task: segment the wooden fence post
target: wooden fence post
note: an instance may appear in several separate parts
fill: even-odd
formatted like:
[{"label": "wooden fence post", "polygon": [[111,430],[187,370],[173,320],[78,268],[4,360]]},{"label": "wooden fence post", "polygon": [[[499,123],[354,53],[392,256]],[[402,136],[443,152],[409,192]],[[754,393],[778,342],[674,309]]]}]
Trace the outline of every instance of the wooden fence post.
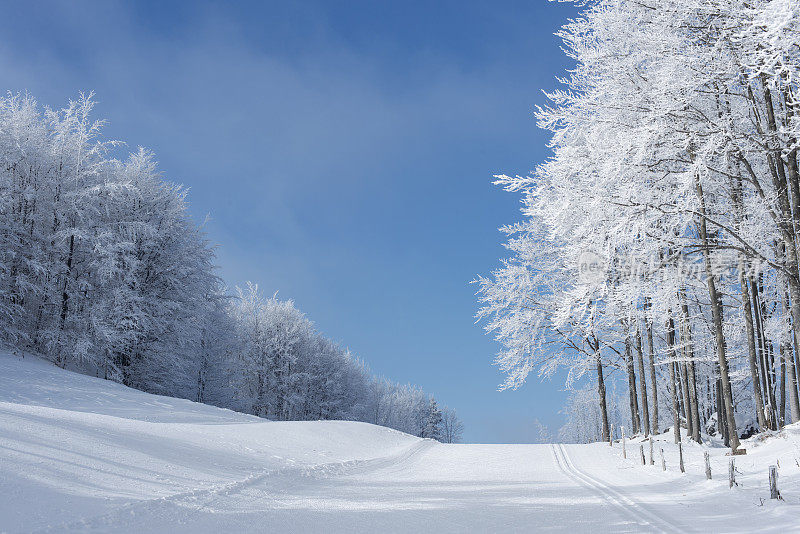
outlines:
[{"label": "wooden fence post", "polygon": [[643,466],[646,465],[644,449],[643,445],[640,445],[640,450],[641,462]]},{"label": "wooden fence post", "polygon": [[649,449],[650,453],[649,458],[649,463],[650,465],[654,465],[654,452],[653,437],[651,436],[650,440]]},{"label": "wooden fence post", "polygon": [[665,471],[666,471],[666,467],[665,462],[664,452],[663,448],[660,448],[660,454],[662,466],[662,470]]},{"label": "wooden fence post", "polygon": [[679,466],[681,473],[685,473],[684,463],[683,458],[682,443],[678,442],[679,456]]},{"label": "wooden fence post", "polygon": [[769,467],[769,474],[770,496],[771,499],[782,499],[779,491],[777,487],[777,481],[778,475],[777,466],[773,465]]},{"label": "wooden fence post", "polygon": [[732,456],[729,460],[729,488],[731,488],[735,485],[737,485],[735,478],[735,461],[733,457]]},{"label": "wooden fence post", "polygon": [[712,478],[710,460],[708,451],[704,451],[705,470],[706,478],[709,480],[713,479]]},{"label": "wooden fence post", "polygon": [[613,431],[614,427],[612,423],[610,426],[609,441],[609,446],[613,447]]}]

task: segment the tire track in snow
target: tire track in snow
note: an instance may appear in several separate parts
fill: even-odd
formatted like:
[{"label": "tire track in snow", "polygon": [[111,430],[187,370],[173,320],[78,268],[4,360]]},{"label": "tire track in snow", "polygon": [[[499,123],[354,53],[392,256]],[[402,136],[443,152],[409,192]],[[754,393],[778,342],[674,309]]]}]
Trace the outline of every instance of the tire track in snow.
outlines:
[{"label": "tire track in snow", "polygon": [[590,489],[631,518],[640,526],[651,532],[676,533],[681,531],[666,519],[649,510],[640,504],[609,486],[589,475],[575,466],[569,458],[563,444],[553,444],[552,449],[557,466],[569,478]]}]

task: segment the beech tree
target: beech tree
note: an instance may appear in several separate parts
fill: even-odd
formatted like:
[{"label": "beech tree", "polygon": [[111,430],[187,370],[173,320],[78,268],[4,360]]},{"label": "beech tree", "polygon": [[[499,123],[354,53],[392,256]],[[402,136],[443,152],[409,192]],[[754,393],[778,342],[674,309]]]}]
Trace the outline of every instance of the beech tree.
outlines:
[{"label": "beech tree", "polygon": [[462,441],[463,435],[463,424],[457,415],[454,409],[445,406],[442,411],[442,437],[441,441],[445,443],[458,443]]},{"label": "beech tree", "polygon": [[462,425],[452,410],[443,418],[436,401],[417,387],[396,384],[372,375],[367,366],[351,352],[321,335],[292,301],[263,297],[253,283],[231,295],[216,274],[214,247],[208,241],[202,226],[195,224],[189,214],[185,189],[162,178],[153,154],[143,148],[118,159],[122,144],[101,139],[102,121],[92,120],[93,95],[84,95],[61,110],[41,109],[30,95],[11,94],[0,99],[0,343],[22,350],[37,353],[59,366],[113,380],[138,389],[205,402],[277,420],[354,419],[385,425],[421,436],[457,441]]},{"label": "beech tree", "polygon": [[[523,195],[525,221],[512,227],[519,232],[508,243],[513,256],[488,278],[480,278],[482,307],[479,313],[504,347],[498,361],[517,387],[533,368],[550,377],[554,368],[568,368],[567,387],[574,385],[575,353],[582,350],[575,340],[561,347],[521,343],[525,338],[563,336],[567,326],[594,341],[598,406],[603,420],[608,420],[603,368],[620,369],[627,382],[631,427],[644,433],[664,428],[658,416],[667,412],[677,441],[681,425],[698,442],[710,421],[734,451],[742,433],[800,420],[797,353],[800,317],[800,274],[797,249],[800,226],[800,189],[797,162],[798,5],[790,0],[731,1],[713,0],[623,1],[598,0],[584,3],[581,17],[567,23],[559,34],[576,65],[563,80],[566,87],[547,94],[552,104],[537,111],[538,124],[552,133],[552,156],[529,176],[497,176],[497,184]],[[518,309],[524,303],[547,299],[547,315],[561,321],[531,321]],[[601,276],[581,277],[586,264],[599,265]],[[510,349],[519,349],[510,367],[504,367]],[[596,437],[608,438],[604,423]],[[653,367],[645,371],[645,352]],[[649,431],[645,422],[651,411],[653,416]],[[556,286],[561,296],[550,295]]]}]

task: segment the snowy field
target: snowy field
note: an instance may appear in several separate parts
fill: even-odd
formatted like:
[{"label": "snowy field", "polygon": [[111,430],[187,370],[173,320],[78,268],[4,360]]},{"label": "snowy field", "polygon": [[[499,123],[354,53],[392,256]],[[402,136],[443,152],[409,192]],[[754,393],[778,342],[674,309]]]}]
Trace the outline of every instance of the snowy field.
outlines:
[{"label": "snowy field", "polygon": [[[277,423],[186,401],[150,395],[109,382],[60,370],[45,362],[1,354],[0,367],[0,532],[212,532],[235,531],[270,532],[498,532],[502,531],[639,532],[795,532],[800,524],[800,429],[796,425],[762,443],[744,442],[749,455],[737,458],[738,488],[728,490],[725,449],[711,448],[713,480],[705,480],[701,446],[686,445],[686,475],[677,470],[677,448],[662,434],[668,470],[639,464],[637,444],[628,443],[628,459],[623,459],[620,445],[444,445],[364,423],[341,422]],[[769,501],[766,466],[779,463],[783,502]]]}]

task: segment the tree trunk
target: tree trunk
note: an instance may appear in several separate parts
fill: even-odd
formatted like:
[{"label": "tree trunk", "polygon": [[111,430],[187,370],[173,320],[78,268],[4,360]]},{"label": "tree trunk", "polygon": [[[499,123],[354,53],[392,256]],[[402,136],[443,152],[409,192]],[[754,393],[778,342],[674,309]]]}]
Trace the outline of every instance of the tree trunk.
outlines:
[{"label": "tree trunk", "polygon": [[607,407],[606,398],[606,390],[603,375],[603,370],[599,346],[599,340],[595,339],[594,347],[597,375],[599,403],[601,411],[602,427],[602,437],[604,442],[608,442],[610,438],[610,434]]},{"label": "tree trunk", "polygon": [[[768,425],[764,410],[764,400],[762,396],[762,392],[756,347],[755,335],[748,280],[748,262],[744,254],[739,253],[738,278],[742,298],[743,314],[745,322],[745,330],[748,346],[748,360],[753,388],[757,422],[760,430],[766,429]],[[741,175],[737,174],[732,180],[731,195],[734,206],[734,212],[737,228],[741,228],[741,224],[744,218],[742,180]]]},{"label": "tree trunk", "polygon": [[[770,317],[769,311],[765,299],[759,299],[760,307],[759,311],[762,328],[762,333],[765,350],[765,355],[770,375],[770,382],[771,388],[770,392],[775,412],[774,419],[775,429],[779,428],[778,418],[779,418],[777,397],[778,391],[778,380],[776,367],[775,363],[774,346],[771,340],[767,338],[766,328],[765,326]],[[759,293],[763,294],[763,277],[759,275]]]},{"label": "tree trunk", "polygon": [[[798,167],[796,138],[790,137],[788,140],[788,145],[794,148],[787,153],[786,162],[786,171],[792,205],[793,220],[796,239],[800,242],[800,173]],[[786,88],[783,90],[786,113],[786,122],[791,123],[795,114],[795,108],[797,105],[790,89]]]},{"label": "tree trunk", "polygon": [[629,337],[626,337],[625,344],[625,358],[626,370],[628,377],[629,401],[632,425],[631,427],[632,435],[639,432],[639,417],[637,397],[635,372],[633,358],[631,350],[631,346]]},{"label": "tree trunk", "polygon": [[688,370],[685,362],[681,362],[679,365],[682,394],[683,394],[684,414],[686,419],[687,435],[690,436],[694,436],[694,431],[688,382]]},{"label": "tree trunk", "polygon": [[648,437],[650,434],[650,426],[648,402],[643,353],[642,346],[641,332],[638,324],[637,323],[636,336],[636,348],[639,371],[640,378],[639,382],[640,396],[642,404],[642,418],[644,437]]},{"label": "tree trunk", "polygon": [[775,430],[775,415],[777,411],[776,404],[772,388],[771,378],[762,327],[761,310],[758,285],[754,278],[750,282],[752,300],[752,308],[754,315],[754,321],[756,346],[761,374],[765,403],[765,414],[768,424],[768,428]]},{"label": "tree trunk", "polygon": [[730,446],[730,443],[727,425],[727,418],[724,416],[725,410],[722,391],[721,379],[717,378],[715,382],[716,384],[716,399],[717,421],[720,434],[722,435],[725,446]]},{"label": "tree trunk", "polygon": [[754,328],[753,321],[748,284],[745,273],[746,269],[744,258],[740,256],[738,277],[740,285],[748,346],[748,360],[753,388],[757,420],[760,430],[768,428],[768,423],[764,411],[764,403],[762,395],[762,389],[760,381],[760,374],[758,370]]},{"label": "tree trunk", "polygon": [[699,400],[697,394],[696,378],[695,369],[695,365],[693,361],[690,361],[688,365],[690,395],[691,394],[690,400],[693,399],[692,408],[692,413],[694,429],[693,432],[692,439],[698,443],[702,443],[700,432],[701,432],[701,423],[699,411]]},{"label": "tree trunk", "polygon": [[700,431],[700,426],[699,405],[695,380],[694,349],[688,306],[686,299],[685,290],[682,288],[679,292],[680,305],[681,311],[681,334],[683,338],[687,362],[686,367],[689,408],[690,414],[687,414],[687,426],[690,419],[692,429],[690,432],[692,439],[701,444]]},{"label": "tree trunk", "polygon": [[[789,350],[790,361],[793,361],[793,365],[795,372],[795,381],[800,382],[800,356],[798,356],[798,347],[793,337],[792,346],[793,350]],[[798,384],[796,389],[800,389],[800,384]],[[791,380],[789,385],[792,385]]]},{"label": "tree trunk", "polygon": [[729,431],[731,450],[735,451],[739,445],[733,408],[732,388],[730,382],[723,327],[723,312],[715,281],[714,272],[711,264],[710,245],[707,231],[705,201],[699,175],[695,173],[695,187],[700,206],[699,230],[703,252],[708,289],[712,311],[712,317],[715,335],[717,354],[720,370],[723,398],[726,420]]},{"label": "tree trunk", "polygon": [[[788,392],[789,410],[792,423],[800,421],[800,401],[798,398],[798,391],[797,387],[798,379],[795,367],[791,365],[787,366],[789,385]],[[795,346],[800,346],[800,342],[798,342],[800,325],[800,288],[796,282],[789,283],[790,289],[791,310],[794,339]]]},{"label": "tree trunk", "polygon": [[65,368],[67,359],[64,347],[61,346],[61,337],[64,330],[69,308],[69,280],[72,272],[72,268],[74,252],[74,240],[75,236],[71,234],[68,257],[66,264],[67,269],[64,275],[64,280],[62,288],[61,305],[58,336],[58,345],[57,349],[58,353],[56,357],[56,364],[60,367]]},{"label": "tree trunk", "polygon": [[647,334],[649,358],[649,366],[652,388],[652,393],[653,397],[652,404],[653,409],[651,430],[654,435],[659,433],[658,395],[657,378],[655,364],[654,346],[652,328],[652,319],[646,314],[650,307],[649,298],[645,298],[645,323]]},{"label": "tree trunk", "polygon": [[671,361],[668,365],[670,377],[670,390],[672,405],[674,428],[674,437],[675,443],[681,442],[680,425],[678,407],[678,394],[676,386],[678,385],[675,373],[675,367],[674,362],[676,357],[675,346],[675,334],[674,321],[670,315],[667,324],[667,344],[669,356]]},{"label": "tree trunk", "polygon": [[785,352],[785,344],[781,343],[779,347],[779,361],[780,373],[779,375],[780,379],[779,383],[780,399],[778,410],[778,429],[782,428],[785,424],[786,402],[786,375]]},{"label": "tree trunk", "polygon": [[[771,169],[777,197],[778,205],[782,218],[781,231],[785,247],[787,266],[786,281],[789,287],[791,302],[792,328],[796,343],[800,345],[800,281],[797,246],[796,245],[797,229],[794,224],[797,213],[793,214],[789,191],[795,197],[795,192],[800,192],[788,183],[796,179],[796,153],[792,154],[789,160],[789,178],[787,179],[787,168],[781,156],[781,148],[773,143],[768,146],[767,155]],[[762,74],[760,78],[764,95],[764,101],[766,108],[767,125],[770,132],[774,133],[778,131],[770,88],[766,80],[766,75]],[[797,389],[789,388],[789,400],[792,423],[800,421],[800,405]],[[800,198],[794,198],[795,210],[800,207]],[[790,372],[790,380],[795,384],[797,376],[792,377]],[[794,177],[791,171],[795,171]]]}]

